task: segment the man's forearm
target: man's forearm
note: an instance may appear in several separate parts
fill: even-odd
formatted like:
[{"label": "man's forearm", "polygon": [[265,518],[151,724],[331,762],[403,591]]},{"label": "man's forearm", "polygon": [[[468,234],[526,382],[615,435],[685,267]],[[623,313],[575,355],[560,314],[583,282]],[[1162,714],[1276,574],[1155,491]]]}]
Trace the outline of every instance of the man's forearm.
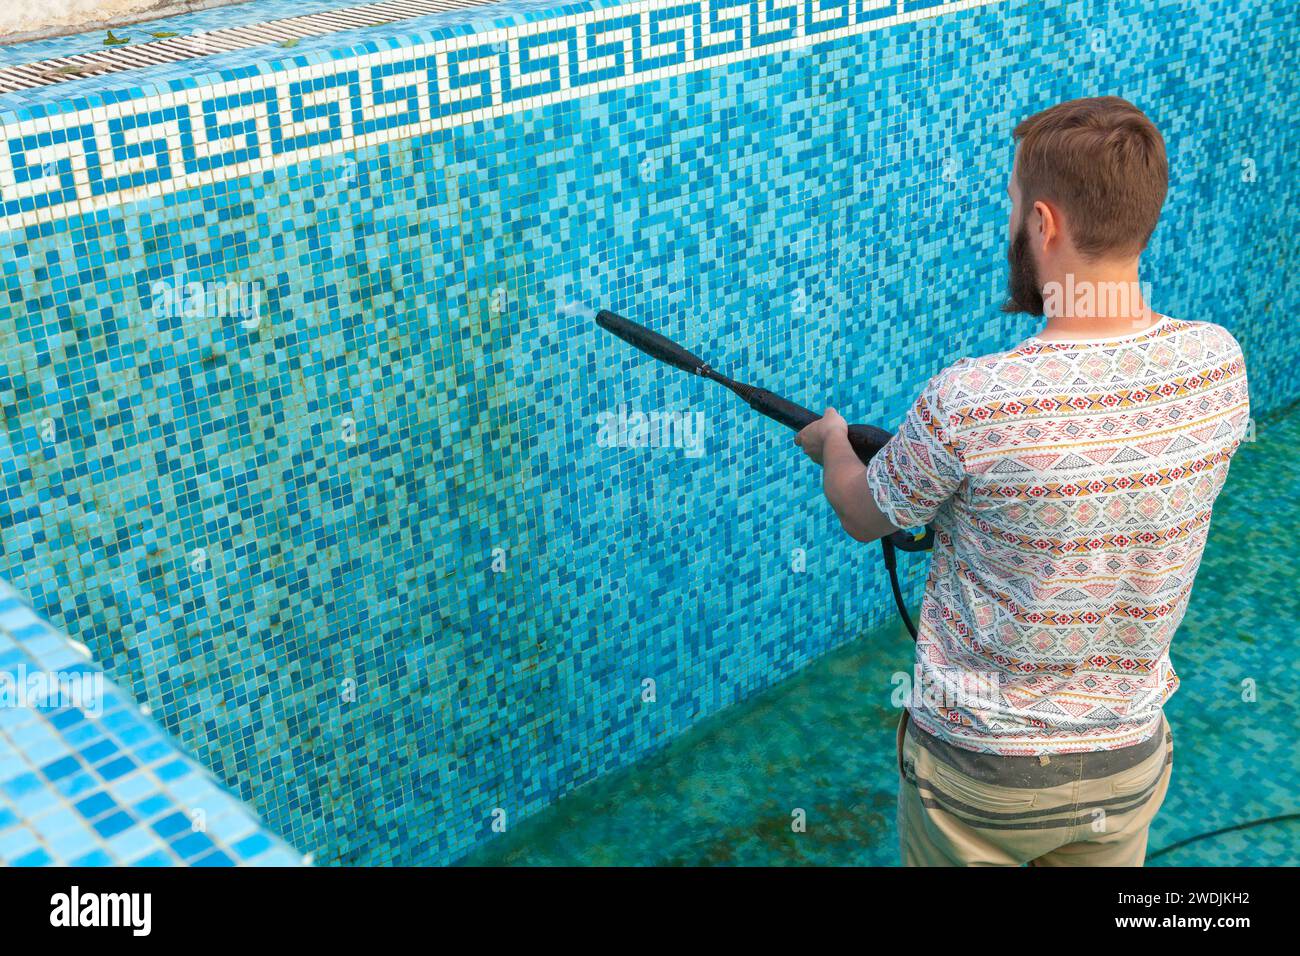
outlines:
[{"label": "man's forearm", "polygon": [[826,439],[823,456],[823,487],[825,495],[835,511],[845,531],[856,540],[866,542],[875,540],[896,529],[878,508],[871,493],[867,479],[867,470],[852,448],[845,433],[837,431]]}]

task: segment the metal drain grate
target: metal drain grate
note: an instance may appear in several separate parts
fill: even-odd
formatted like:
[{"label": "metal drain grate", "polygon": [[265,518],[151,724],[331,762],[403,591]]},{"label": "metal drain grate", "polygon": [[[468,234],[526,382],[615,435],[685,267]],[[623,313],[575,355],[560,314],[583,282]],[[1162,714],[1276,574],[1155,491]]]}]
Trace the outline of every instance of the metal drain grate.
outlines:
[{"label": "metal drain grate", "polygon": [[384,0],[380,2],[356,7],[154,40],[138,45],[134,43],[20,65],[0,67],[0,93],[9,93],[81,78],[112,74],[138,68],[183,61],[274,43],[327,35],[348,30],[410,20],[432,14],[491,4],[497,0]]}]

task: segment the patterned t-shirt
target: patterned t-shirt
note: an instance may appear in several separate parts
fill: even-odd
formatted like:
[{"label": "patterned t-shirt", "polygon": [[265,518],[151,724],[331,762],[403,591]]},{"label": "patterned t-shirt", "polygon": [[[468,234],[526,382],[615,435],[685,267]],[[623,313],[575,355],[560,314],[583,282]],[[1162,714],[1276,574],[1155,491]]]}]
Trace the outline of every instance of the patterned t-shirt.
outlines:
[{"label": "patterned t-shirt", "polygon": [[900,528],[932,523],[937,535],[918,627],[912,718],[919,728],[968,750],[1013,755],[1036,755],[1116,749],[1145,741],[1159,727],[1162,705],[1179,684],[1169,659],[1170,641],[1184,614],[1208,533],[1212,508],[1249,421],[1247,382],[1242,352],[1233,337],[1218,325],[1163,318],[1135,336],[1106,340],[1049,342],[1032,337],[1013,351],[960,361],[931,380],[894,437],[869,465],[868,482],[878,506]]}]

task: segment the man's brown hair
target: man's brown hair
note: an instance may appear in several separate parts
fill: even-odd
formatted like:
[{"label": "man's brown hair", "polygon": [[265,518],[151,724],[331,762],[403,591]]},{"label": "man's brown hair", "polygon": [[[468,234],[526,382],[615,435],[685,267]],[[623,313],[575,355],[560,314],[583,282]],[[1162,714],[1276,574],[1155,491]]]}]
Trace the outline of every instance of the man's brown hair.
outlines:
[{"label": "man's brown hair", "polygon": [[1163,138],[1149,118],[1134,105],[1117,96],[1075,99],[1055,105],[1020,122],[1013,132],[1019,143],[1017,174],[1022,196],[1022,208],[1028,211],[1038,199],[1056,204],[1062,212],[1077,251],[1088,258],[1139,254],[1145,247],[1156,226],[1168,187],[1168,166]]}]

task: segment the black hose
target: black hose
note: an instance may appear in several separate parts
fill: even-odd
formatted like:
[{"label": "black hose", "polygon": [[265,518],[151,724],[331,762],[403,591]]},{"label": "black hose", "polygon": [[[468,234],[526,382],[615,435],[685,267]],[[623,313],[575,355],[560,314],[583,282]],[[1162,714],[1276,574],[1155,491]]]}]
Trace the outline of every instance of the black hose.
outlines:
[{"label": "black hose", "polygon": [[1268,824],[1296,821],[1300,821],[1300,813],[1291,813],[1278,816],[1253,820],[1203,833],[1181,840],[1148,855],[1146,859],[1149,861],[1199,841]]},{"label": "black hose", "polygon": [[909,615],[902,593],[898,577],[895,545],[888,535],[881,539],[883,559],[889,576],[891,587],[898,612],[906,628],[914,642],[918,639],[918,632]]}]

